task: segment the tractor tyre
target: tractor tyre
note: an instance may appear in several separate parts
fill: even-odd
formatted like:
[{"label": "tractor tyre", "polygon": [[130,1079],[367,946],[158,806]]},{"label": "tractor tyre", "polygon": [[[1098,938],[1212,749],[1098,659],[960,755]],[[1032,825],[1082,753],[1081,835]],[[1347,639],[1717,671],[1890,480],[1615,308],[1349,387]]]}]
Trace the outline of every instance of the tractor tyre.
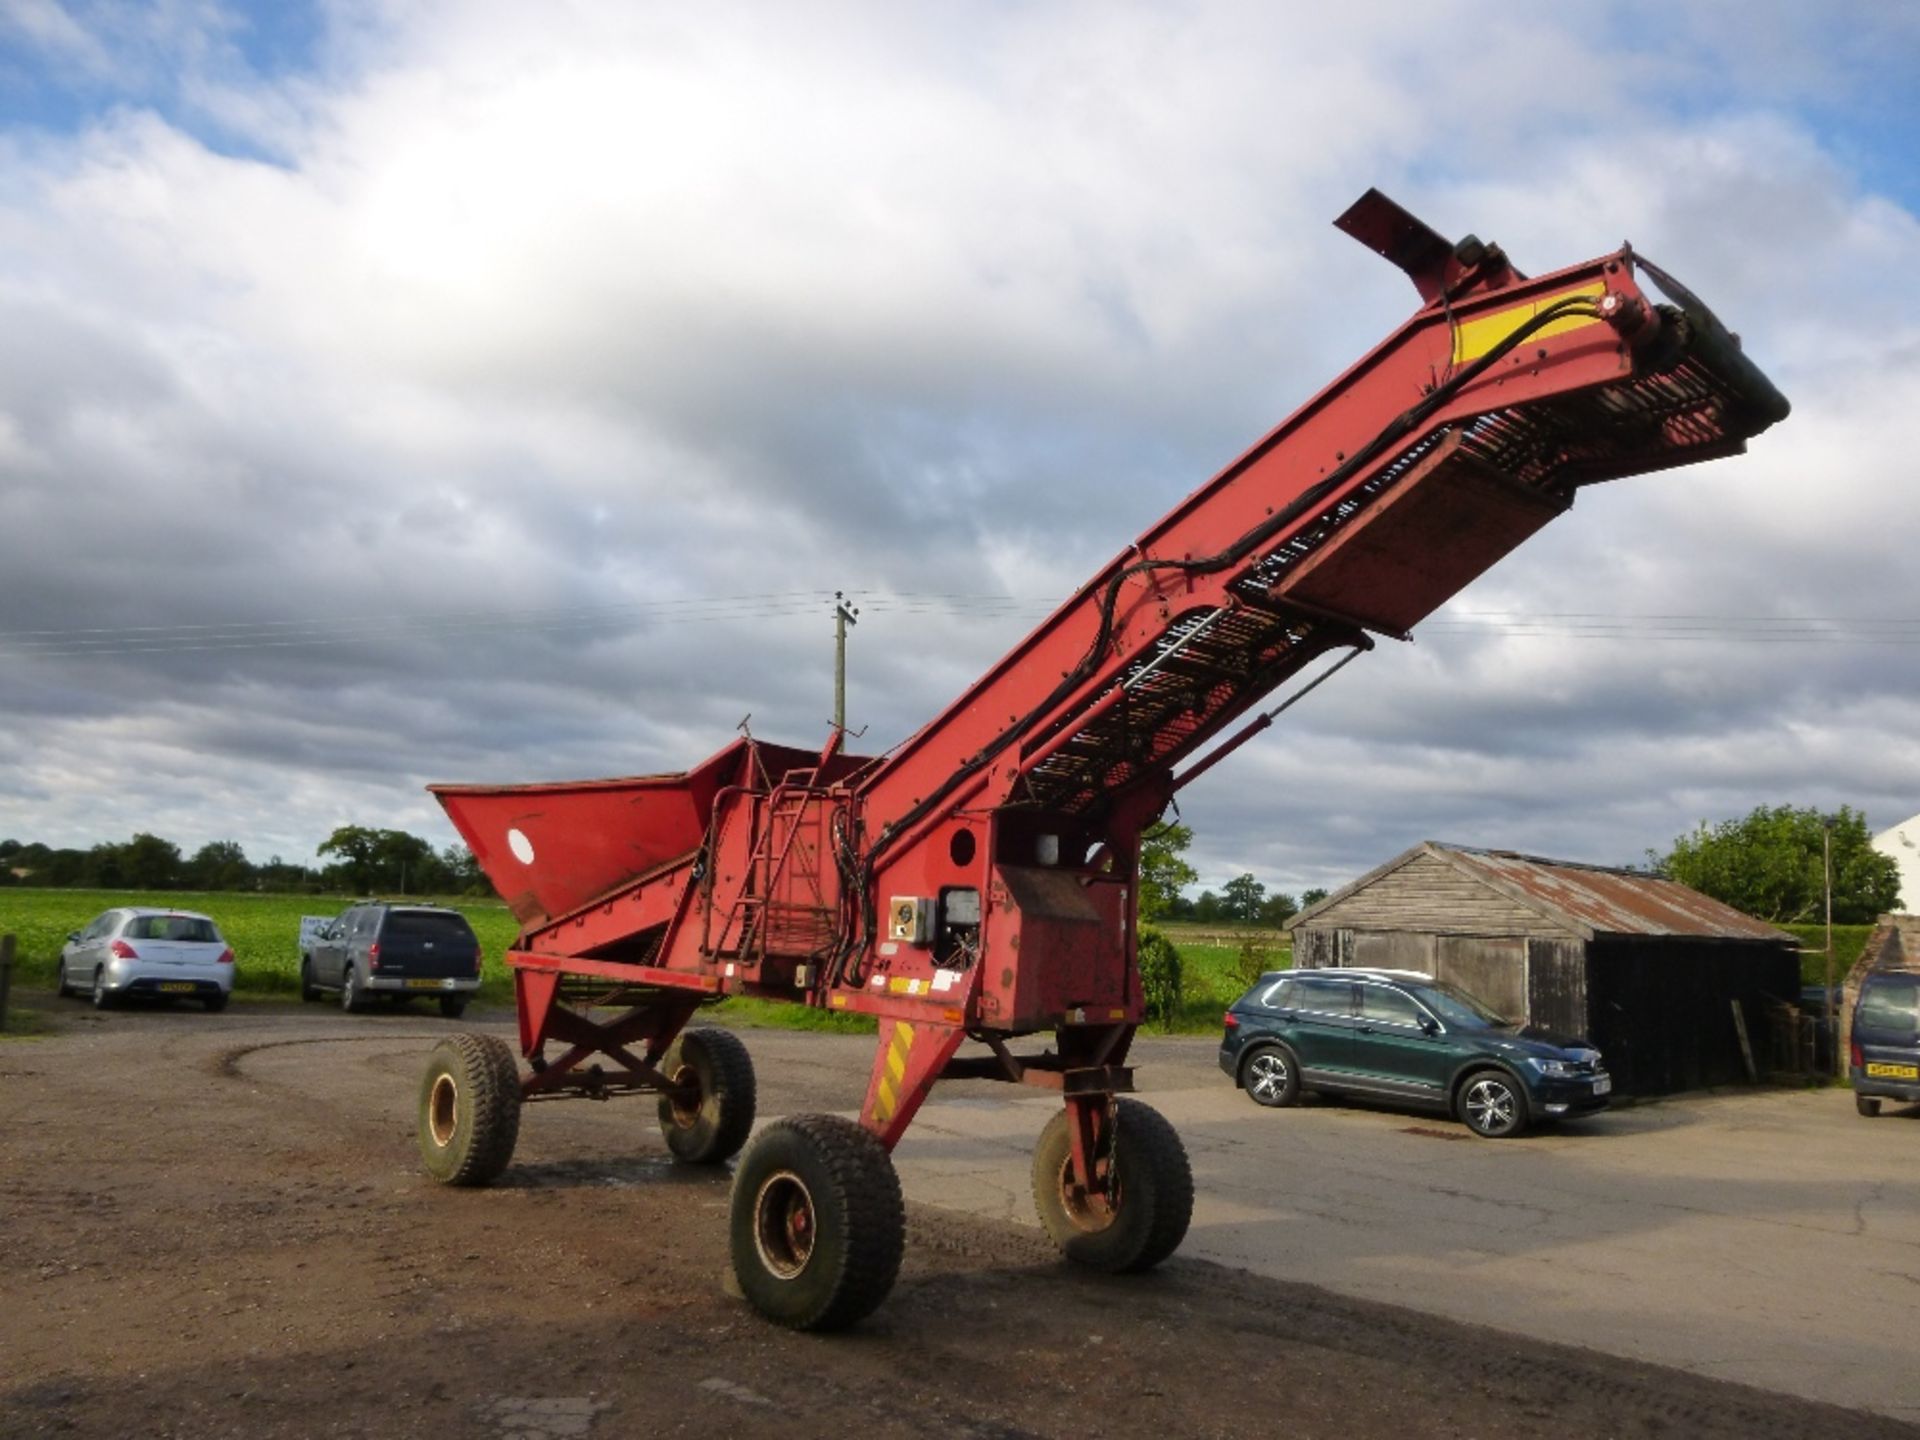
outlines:
[{"label": "tractor tyre", "polygon": [[1086,1194],[1075,1183],[1072,1175],[1070,1117],[1065,1108],[1055,1114],[1043,1131],[1033,1155],[1032,1186],[1039,1219],[1067,1259],[1109,1273],[1145,1272],[1176,1250],[1190,1224],[1194,1194],[1190,1165],[1176,1130],[1158,1112],[1138,1101],[1123,1099],[1117,1102],[1112,1172],[1114,1193],[1110,1198]]},{"label": "tractor tyre", "polygon": [[729,1030],[712,1027],[684,1030],[662,1058],[659,1070],[677,1085],[697,1087],[697,1096],[689,1099],[662,1095],[658,1103],[658,1120],[667,1145],[676,1159],[693,1164],[718,1164],[738,1153],[750,1134],[756,1111],[756,1080],[750,1056],[744,1043]]},{"label": "tractor tyre", "polygon": [[873,1134],[845,1118],[815,1114],[785,1117],[766,1128],[747,1149],[735,1172],[730,1205],[730,1246],[734,1273],[744,1297],[767,1318],[796,1330],[829,1331],[847,1328],[873,1311],[893,1287],[904,1249],[904,1208],[898,1179],[887,1151]]},{"label": "tractor tyre", "polygon": [[522,1103],[517,1061],[511,1048],[498,1038],[465,1033],[444,1039],[433,1048],[418,1096],[418,1137],[426,1171],[439,1183],[463,1187],[484,1186],[496,1178],[510,1162],[517,1138]]}]

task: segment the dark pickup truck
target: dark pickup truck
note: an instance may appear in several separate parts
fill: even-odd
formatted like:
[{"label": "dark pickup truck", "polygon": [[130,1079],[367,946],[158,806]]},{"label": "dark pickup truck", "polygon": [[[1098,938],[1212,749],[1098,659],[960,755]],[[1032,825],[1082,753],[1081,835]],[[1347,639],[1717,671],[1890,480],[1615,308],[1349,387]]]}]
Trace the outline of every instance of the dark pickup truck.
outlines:
[{"label": "dark pickup truck", "polygon": [[436,996],[443,1016],[459,1018],[480,983],[481,953],[478,940],[464,915],[444,907],[367,901],[348,908],[313,937],[301,954],[300,983],[302,1000],[319,999],[324,992],[338,992],[343,1010],[357,1013],[377,994],[401,1003],[418,995]]}]

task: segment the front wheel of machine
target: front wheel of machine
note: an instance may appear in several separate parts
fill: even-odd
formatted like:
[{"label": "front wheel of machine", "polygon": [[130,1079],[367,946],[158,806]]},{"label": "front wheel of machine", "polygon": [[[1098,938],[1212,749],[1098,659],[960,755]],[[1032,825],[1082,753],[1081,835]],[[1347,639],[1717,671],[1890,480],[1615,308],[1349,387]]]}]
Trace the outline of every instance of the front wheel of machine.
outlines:
[{"label": "front wheel of machine", "polygon": [[1034,1153],[1031,1183],[1040,1220],[1068,1260],[1111,1273],[1140,1272],[1156,1266],[1177,1248],[1189,1227],[1193,1201],[1193,1182],[1186,1152],[1173,1126],[1149,1105],[1122,1098],[1116,1108],[1111,1198],[1088,1195],[1075,1184],[1072,1176],[1070,1118],[1066,1109],[1056,1113],[1043,1131]]},{"label": "front wheel of machine", "polygon": [[495,1037],[460,1033],[439,1042],[430,1055],[418,1100],[418,1137],[425,1169],[439,1183],[463,1187],[482,1186],[496,1178],[511,1160],[520,1120],[521,1096],[517,1062],[510,1046]]},{"label": "front wheel of machine", "polygon": [[852,1121],[829,1115],[796,1115],[772,1123],[748,1147],[735,1172],[730,1207],[730,1246],[734,1273],[747,1300],[767,1318],[798,1330],[828,1331],[846,1328],[872,1312],[892,1289],[904,1249],[904,1210],[899,1182],[887,1152],[876,1137]]},{"label": "front wheel of machine", "polygon": [[716,1165],[737,1153],[748,1138],[756,1112],[756,1083],[751,1059],[745,1045],[732,1032],[710,1026],[683,1031],[662,1059],[660,1070],[678,1085],[697,1087],[697,1096],[678,1099],[663,1095],[658,1102],[658,1121],[669,1149],[681,1162]]}]

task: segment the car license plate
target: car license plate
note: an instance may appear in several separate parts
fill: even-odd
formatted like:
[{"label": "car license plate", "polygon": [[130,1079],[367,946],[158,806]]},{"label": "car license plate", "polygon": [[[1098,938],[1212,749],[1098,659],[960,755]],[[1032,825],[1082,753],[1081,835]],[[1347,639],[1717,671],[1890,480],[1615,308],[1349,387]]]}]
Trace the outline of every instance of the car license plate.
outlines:
[{"label": "car license plate", "polygon": [[1864,1065],[1866,1076],[1872,1077],[1906,1079],[1920,1079],[1920,1066],[1909,1064],[1898,1064],[1874,1062]]},{"label": "car license plate", "polygon": [[414,978],[407,981],[407,988],[421,990],[438,989],[442,988],[442,981],[435,979]]},{"label": "car license plate", "polygon": [[1604,1095],[1610,1093],[1612,1086],[1610,1077],[1603,1076],[1593,1081],[1593,1094],[1598,1095]]},{"label": "car license plate", "polygon": [[167,993],[191,993],[198,988],[193,982],[176,982],[161,982],[157,987],[159,991]]}]

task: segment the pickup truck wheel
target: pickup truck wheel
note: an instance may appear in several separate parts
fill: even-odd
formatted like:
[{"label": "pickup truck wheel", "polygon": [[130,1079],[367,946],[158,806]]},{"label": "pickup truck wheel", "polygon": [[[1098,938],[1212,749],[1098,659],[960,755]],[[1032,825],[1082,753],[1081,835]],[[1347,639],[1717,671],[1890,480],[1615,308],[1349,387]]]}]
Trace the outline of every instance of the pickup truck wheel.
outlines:
[{"label": "pickup truck wheel", "polygon": [[468,998],[463,995],[444,995],[438,1001],[440,1014],[446,1019],[460,1019],[468,1007]]},{"label": "pickup truck wheel", "polygon": [[509,1164],[516,1143],[522,1101],[517,1061],[511,1048],[498,1038],[467,1033],[454,1035],[438,1043],[431,1053],[418,1098],[418,1138],[424,1166],[431,1177],[443,1184],[466,1187],[487,1185]]},{"label": "pickup truck wheel", "polygon": [[343,974],[340,1002],[343,1012],[350,1014],[360,1013],[364,1009],[361,984],[356,967],[350,963]]},{"label": "pickup truck wheel", "polygon": [[300,964],[299,975],[299,994],[302,1002],[311,1002],[320,998],[320,993],[312,982],[311,963],[309,959],[303,956]]}]

